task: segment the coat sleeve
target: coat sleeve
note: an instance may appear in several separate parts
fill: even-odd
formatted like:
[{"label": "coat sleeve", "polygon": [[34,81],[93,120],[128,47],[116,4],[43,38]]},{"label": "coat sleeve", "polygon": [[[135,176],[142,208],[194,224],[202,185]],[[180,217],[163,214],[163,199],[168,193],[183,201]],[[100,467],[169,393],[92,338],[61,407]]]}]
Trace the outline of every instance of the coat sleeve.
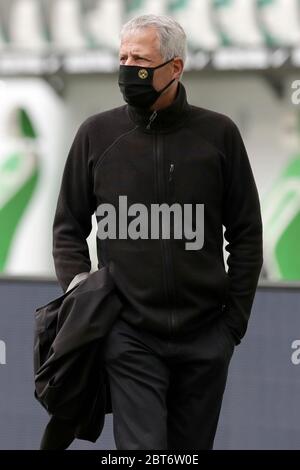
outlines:
[{"label": "coat sleeve", "polygon": [[87,241],[86,240],[90,233],[92,228],[92,216],[95,211],[95,200],[93,192],[93,182],[92,161],[90,155],[90,147],[88,133],[84,122],[78,129],[67,156],[60,187],[53,224],[53,248],[52,252],[54,260],[55,269],[58,280],[64,292],[74,277],[78,274],[84,272],[89,272],[91,268],[91,263]]},{"label": "coat sleeve", "polygon": [[237,344],[239,344],[246,331],[261,269],[263,262],[263,234],[260,204],[256,185],[245,146],[237,126],[231,120],[231,124],[227,130],[226,137],[226,153],[227,167],[223,206],[223,224],[225,228],[224,237],[228,243],[225,248],[229,255],[227,260],[229,288],[225,308],[225,320],[233,335]]}]

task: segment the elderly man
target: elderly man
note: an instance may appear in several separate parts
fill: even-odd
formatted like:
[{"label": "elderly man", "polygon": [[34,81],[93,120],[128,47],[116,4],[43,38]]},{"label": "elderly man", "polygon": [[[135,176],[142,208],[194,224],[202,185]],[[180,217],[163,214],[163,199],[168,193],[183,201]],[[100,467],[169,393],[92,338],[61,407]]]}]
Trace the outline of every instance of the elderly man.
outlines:
[{"label": "elderly man", "polygon": [[[235,347],[245,334],[262,263],[262,226],[259,200],[253,175],[241,136],[235,123],[225,115],[189,104],[181,81],[186,55],[186,36],[180,25],[170,17],[146,15],[130,20],[123,28],[121,34],[119,82],[120,89],[127,104],[89,117],[80,126],[70,150],[64,172],[53,227],[53,252],[57,276],[64,291],[89,273],[91,266],[86,239],[91,231],[91,216],[96,213],[98,225],[97,243],[99,266],[109,266],[124,305],[122,315],[114,324],[105,341],[105,364],[109,380],[113,414],[114,435],[117,449],[212,449],[230,362]],[[148,233],[154,210],[161,209],[161,226],[156,222]],[[223,225],[229,254],[226,272],[223,254]],[[138,216],[141,205],[148,210]],[[112,208],[117,217],[110,218]],[[193,235],[199,242],[192,244]]]}]

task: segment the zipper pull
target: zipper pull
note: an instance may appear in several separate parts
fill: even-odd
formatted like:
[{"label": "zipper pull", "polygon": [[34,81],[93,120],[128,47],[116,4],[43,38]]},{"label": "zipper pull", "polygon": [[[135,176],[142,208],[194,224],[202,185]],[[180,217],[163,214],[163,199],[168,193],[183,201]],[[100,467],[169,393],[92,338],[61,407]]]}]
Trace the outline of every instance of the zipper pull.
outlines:
[{"label": "zipper pull", "polygon": [[146,125],[146,129],[150,129],[152,123],[156,117],[157,116],[157,112],[158,111],[154,110],[149,119],[149,122],[147,126]]},{"label": "zipper pull", "polygon": [[169,173],[169,183],[172,179],[172,178],[174,170],[174,164],[172,163],[170,164]]}]

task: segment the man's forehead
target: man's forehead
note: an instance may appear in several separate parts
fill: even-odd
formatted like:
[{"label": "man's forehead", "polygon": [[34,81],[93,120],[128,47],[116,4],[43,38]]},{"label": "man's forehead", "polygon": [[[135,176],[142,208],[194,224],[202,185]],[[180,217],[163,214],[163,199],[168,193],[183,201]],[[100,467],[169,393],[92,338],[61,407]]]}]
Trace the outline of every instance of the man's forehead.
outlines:
[{"label": "man's forehead", "polygon": [[139,30],[133,32],[129,32],[122,38],[120,46],[120,51],[124,51],[130,49],[130,52],[137,54],[142,52],[145,53],[146,51],[153,52],[154,48],[157,51],[159,48],[159,41],[156,30],[153,28],[147,28]]}]

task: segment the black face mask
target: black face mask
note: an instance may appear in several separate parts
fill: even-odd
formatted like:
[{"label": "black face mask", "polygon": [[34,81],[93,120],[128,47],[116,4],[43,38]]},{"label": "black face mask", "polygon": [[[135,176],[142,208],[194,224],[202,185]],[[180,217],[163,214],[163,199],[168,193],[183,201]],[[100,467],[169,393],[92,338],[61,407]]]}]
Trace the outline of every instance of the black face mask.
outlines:
[{"label": "black face mask", "polygon": [[173,83],[175,79],[173,79],[162,89],[158,91],[153,87],[153,75],[155,70],[167,64],[173,60],[173,58],[164,63],[155,67],[145,67],[124,65],[120,65],[119,72],[119,78],[118,83],[124,99],[128,104],[139,107],[146,108],[150,107],[169,86]]}]

